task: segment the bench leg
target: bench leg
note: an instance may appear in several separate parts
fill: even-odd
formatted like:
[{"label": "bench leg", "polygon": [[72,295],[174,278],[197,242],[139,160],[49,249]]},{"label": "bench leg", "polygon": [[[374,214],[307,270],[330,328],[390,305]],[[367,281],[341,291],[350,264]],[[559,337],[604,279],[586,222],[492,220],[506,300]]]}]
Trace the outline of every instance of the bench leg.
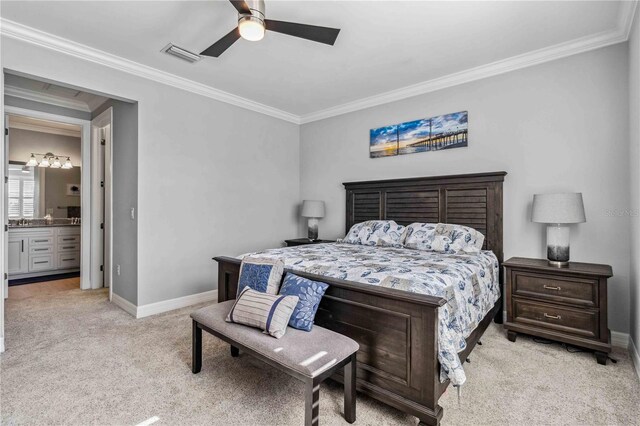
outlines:
[{"label": "bench leg", "polygon": [[230,346],[230,350],[232,358],[233,357],[238,357],[239,355],[239,348],[232,346]]},{"label": "bench leg", "polygon": [[356,420],[356,355],[355,353],[351,355],[351,361],[344,366],[344,414],[345,420],[349,423],[354,423]]},{"label": "bench leg", "polygon": [[192,373],[196,374],[201,371],[202,359],[202,328],[198,327],[198,323],[194,320],[192,322]]},{"label": "bench leg", "polygon": [[320,383],[312,379],[308,379],[305,383],[305,426],[315,426],[319,425],[319,401]]}]

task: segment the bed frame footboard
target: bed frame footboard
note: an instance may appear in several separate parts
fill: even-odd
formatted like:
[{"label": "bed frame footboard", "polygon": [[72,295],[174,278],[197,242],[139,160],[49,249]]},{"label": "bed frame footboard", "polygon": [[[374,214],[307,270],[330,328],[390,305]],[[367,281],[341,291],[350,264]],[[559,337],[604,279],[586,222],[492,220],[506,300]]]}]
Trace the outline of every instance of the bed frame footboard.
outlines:
[{"label": "bed frame footboard", "polygon": [[[437,403],[450,382],[439,383],[440,366],[437,355],[438,347],[438,308],[445,303],[445,299],[299,272],[295,271],[297,275],[324,282],[330,285],[321,303],[315,320],[316,324],[350,337],[359,343],[360,349],[357,353],[357,390],[404,412],[418,417],[423,424],[438,425],[444,411]],[[240,266],[240,259],[225,257],[215,257],[218,264],[218,294],[220,302],[235,298]],[[460,356],[464,360],[500,308],[497,304],[468,340],[468,347]],[[342,383],[342,376],[338,374],[332,377]]]}]

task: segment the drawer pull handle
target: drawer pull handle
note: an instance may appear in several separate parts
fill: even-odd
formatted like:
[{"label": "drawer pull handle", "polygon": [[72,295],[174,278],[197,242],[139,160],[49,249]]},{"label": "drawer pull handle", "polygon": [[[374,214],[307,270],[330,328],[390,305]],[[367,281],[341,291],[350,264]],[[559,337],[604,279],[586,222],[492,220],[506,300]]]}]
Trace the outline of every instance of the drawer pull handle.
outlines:
[{"label": "drawer pull handle", "polygon": [[48,240],[34,240],[35,243],[46,242],[48,242]]},{"label": "drawer pull handle", "polygon": [[76,259],[73,258],[69,258],[71,259],[61,259],[64,261],[72,261]]},{"label": "drawer pull handle", "polygon": [[63,246],[62,249],[71,249],[75,248],[75,246]]},{"label": "drawer pull handle", "polygon": [[34,264],[44,264],[49,262],[47,261],[38,261],[34,262]]},{"label": "drawer pull handle", "polygon": [[74,238],[64,238],[61,240],[66,241],[72,241],[76,239]]},{"label": "drawer pull handle", "polygon": [[561,287],[557,286],[554,286],[545,285],[543,286],[545,289],[559,291],[561,290]]},{"label": "drawer pull handle", "polygon": [[559,315],[555,315],[557,316],[550,315],[546,313],[544,313],[544,316],[545,318],[556,319],[560,320],[561,318],[561,316]]},{"label": "drawer pull handle", "polygon": [[34,249],[34,251],[47,251],[50,249],[46,248],[38,248]]}]

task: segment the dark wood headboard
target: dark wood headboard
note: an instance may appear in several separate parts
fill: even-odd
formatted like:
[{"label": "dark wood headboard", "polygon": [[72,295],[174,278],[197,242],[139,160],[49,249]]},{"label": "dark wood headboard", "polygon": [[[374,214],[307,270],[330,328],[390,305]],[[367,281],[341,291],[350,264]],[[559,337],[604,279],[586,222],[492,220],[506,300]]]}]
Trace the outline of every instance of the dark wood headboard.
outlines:
[{"label": "dark wood headboard", "polygon": [[502,264],[503,258],[503,183],[506,171],[487,173],[412,178],[342,183],[346,189],[346,233],[353,224],[368,220],[393,220],[405,226],[414,222],[445,223],[453,223],[472,227],[485,235],[484,249],[492,250]]}]

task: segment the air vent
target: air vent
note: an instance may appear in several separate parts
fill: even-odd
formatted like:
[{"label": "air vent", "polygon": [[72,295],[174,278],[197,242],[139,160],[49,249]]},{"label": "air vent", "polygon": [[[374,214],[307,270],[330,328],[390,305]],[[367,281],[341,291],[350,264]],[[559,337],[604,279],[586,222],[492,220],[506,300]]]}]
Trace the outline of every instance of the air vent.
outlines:
[{"label": "air vent", "polygon": [[181,59],[191,63],[198,62],[201,58],[201,56],[195,53],[191,52],[170,43],[162,49],[162,53],[163,52]]}]

